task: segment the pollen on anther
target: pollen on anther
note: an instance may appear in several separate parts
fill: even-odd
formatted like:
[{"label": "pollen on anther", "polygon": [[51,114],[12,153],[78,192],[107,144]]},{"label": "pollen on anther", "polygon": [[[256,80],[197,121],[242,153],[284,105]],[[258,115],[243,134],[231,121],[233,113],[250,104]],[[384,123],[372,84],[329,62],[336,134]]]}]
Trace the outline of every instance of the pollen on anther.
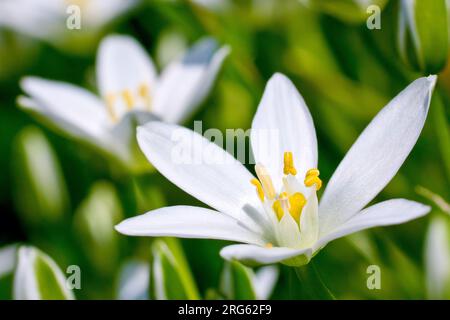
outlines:
[{"label": "pollen on anther", "polygon": [[269,242],[270,243],[266,243],[265,248],[269,249],[273,248],[273,244]]},{"label": "pollen on anther", "polygon": [[284,155],[284,166],[283,171],[285,175],[286,175],[290,174],[295,176],[297,173],[297,171],[295,167],[294,168],[293,156],[292,152],[285,152]]},{"label": "pollen on anther", "polygon": [[315,185],[317,191],[318,190],[321,188],[322,184],[322,182],[320,178],[319,177],[320,172],[316,169],[311,169],[307,171],[305,178],[304,183],[306,187],[310,187],[314,185]]}]

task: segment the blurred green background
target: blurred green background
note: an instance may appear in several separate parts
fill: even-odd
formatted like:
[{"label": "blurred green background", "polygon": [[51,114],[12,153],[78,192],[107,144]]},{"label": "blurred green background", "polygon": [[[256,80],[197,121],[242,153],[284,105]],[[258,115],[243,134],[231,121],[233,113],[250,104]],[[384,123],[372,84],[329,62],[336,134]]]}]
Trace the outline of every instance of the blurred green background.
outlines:
[{"label": "blurred green background", "polygon": [[[406,49],[408,57],[402,59],[398,40],[400,1],[313,0],[309,1],[288,0],[212,1],[206,6],[190,1],[162,1],[143,1],[107,26],[90,45],[80,50],[56,46],[50,41],[34,40],[7,28],[0,28],[0,189],[0,244],[25,243],[36,246],[51,256],[64,272],[68,265],[80,265],[82,272],[82,289],[73,291],[78,299],[116,298],[120,271],[130,259],[147,262],[152,259],[152,239],[124,237],[115,232],[113,226],[123,219],[161,206],[181,204],[201,204],[178,189],[156,172],[135,176],[108,162],[94,150],[44,127],[16,107],[16,98],[21,92],[18,84],[22,76],[31,75],[73,83],[96,91],[94,74],[96,47],[102,36],[112,33],[130,34],[144,46],[161,69],[177,50],[182,50],[203,36],[210,35],[232,49],[209,97],[185,125],[192,128],[194,120],[202,120],[204,129],[249,128],[266,82],[275,71],[285,73],[296,85],[309,107],[316,126],[319,150],[319,167],[325,184],[343,156],[372,117],[393,97],[415,78],[432,73],[440,73],[426,125],[417,144],[398,174],[375,200],[403,197],[432,205],[434,210],[428,216],[403,225],[374,229],[332,242],[314,258],[316,265],[329,288],[341,299],[427,299],[424,245],[430,217],[445,214],[430,198],[428,190],[448,201],[450,197],[450,139],[449,135],[450,91],[450,67],[446,69],[448,33],[439,23],[428,23],[422,46],[431,40],[434,47],[418,49],[430,64],[414,65],[414,49]],[[201,298],[219,287],[223,263],[218,253],[225,241],[199,240],[180,240]],[[293,269],[281,266],[280,277],[272,299],[304,299]],[[382,273],[382,290],[368,290],[366,268],[371,264],[380,265]],[[366,8],[373,2],[381,7],[381,29],[368,30]],[[11,279],[1,279],[0,298],[10,299]],[[444,63],[428,58],[429,52],[445,52]],[[433,20],[447,22],[446,11],[434,11]],[[404,46],[413,46],[407,38]],[[440,39],[435,33],[446,33]]]}]

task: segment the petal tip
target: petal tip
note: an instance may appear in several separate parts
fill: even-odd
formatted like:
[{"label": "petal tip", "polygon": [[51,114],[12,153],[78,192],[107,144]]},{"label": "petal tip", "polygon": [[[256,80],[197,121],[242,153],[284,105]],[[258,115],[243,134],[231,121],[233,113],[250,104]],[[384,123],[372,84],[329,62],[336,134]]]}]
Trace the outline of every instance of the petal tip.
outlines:
[{"label": "petal tip", "polygon": [[426,78],[429,83],[431,90],[434,88],[437,81],[437,75],[430,75],[427,77]]}]

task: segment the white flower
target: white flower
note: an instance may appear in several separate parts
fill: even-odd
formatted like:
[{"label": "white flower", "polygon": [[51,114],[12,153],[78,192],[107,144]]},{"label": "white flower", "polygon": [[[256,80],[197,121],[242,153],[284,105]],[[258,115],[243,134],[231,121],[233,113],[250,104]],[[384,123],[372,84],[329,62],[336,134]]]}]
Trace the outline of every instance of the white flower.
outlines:
[{"label": "white flower", "polygon": [[[436,77],[421,78],[415,81],[398,95],[373,119],[348,152],[331,178],[319,204],[315,191],[322,185],[317,168],[317,145],[315,131],[311,116],[306,105],[294,86],[285,76],[276,73],[269,82],[252,124],[251,143],[257,165],[255,169],[258,180],[239,162],[220,148],[192,131],[174,125],[152,122],[138,129],[138,143],[150,162],[167,178],[183,190],[216,210],[189,206],[178,206],[161,208],[140,216],[125,220],[115,228],[120,232],[127,235],[225,239],[244,243],[225,247],[220,254],[227,259],[236,259],[248,264],[267,264],[279,262],[294,266],[305,264],[330,241],[361,230],[377,226],[399,224],[424,215],[429,211],[429,206],[403,199],[392,199],[364,208],[386,185],[394,176],[416,143],[425,121]],[[172,140],[174,133],[187,137],[186,153],[194,156],[203,150],[222,154],[222,163],[194,164],[175,164],[172,158],[172,148],[181,146]],[[265,130],[278,130],[280,143],[274,144],[260,138],[258,134]]]},{"label": "white flower", "polygon": [[115,155],[126,164],[133,168],[142,156],[135,141],[135,126],[157,118],[169,122],[181,122],[198,106],[208,93],[224,59],[229,51],[226,46],[218,50],[216,42],[211,39],[205,39],[197,43],[185,54],[171,63],[158,75],[150,58],[142,47],[131,37],[117,35],[108,37],[101,42],[97,58],[97,83],[100,97],[82,88],[70,84],[33,77],[27,77],[22,80],[21,87],[29,97],[19,97],[19,105],[42,116],[60,129],[72,136],[83,139]]},{"label": "white flower", "polygon": [[92,32],[98,29],[129,9],[138,2],[135,0],[111,0],[107,1],[101,0],[2,0],[0,3],[0,26],[4,26],[16,30],[21,33],[31,37],[43,40],[49,40],[61,38],[68,35],[67,20],[73,12],[70,10],[71,6],[78,6],[80,13],[80,31],[84,33]]}]

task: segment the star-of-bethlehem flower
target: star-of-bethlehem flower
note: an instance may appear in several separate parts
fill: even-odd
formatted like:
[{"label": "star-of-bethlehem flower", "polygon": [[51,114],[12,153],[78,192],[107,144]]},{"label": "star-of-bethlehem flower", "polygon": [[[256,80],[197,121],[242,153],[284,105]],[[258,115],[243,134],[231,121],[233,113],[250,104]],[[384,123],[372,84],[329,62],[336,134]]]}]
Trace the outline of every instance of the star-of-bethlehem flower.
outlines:
[{"label": "star-of-bethlehem flower", "polygon": [[68,19],[73,12],[70,10],[71,6],[77,6],[80,11],[80,27],[77,31],[85,33],[92,33],[106,25],[117,17],[134,7],[139,2],[135,0],[57,0],[2,0],[0,3],[0,26],[5,26],[12,29],[29,36],[43,40],[52,40],[69,36],[68,35],[66,24]]},{"label": "star-of-bethlehem flower", "polygon": [[217,43],[212,39],[203,39],[196,44],[185,54],[171,63],[158,75],[150,58],[137,41],[127,36],[112,35],[104,39],[100,45],[97,60],[97,82],[100,98],[87,90],[70,84],[33,77],[25,77],[20,85],[28,97],[19,97],[18,104],[26,109],[36,113],[70,135],[87,141],[116,156],[125,164],[132,168],[140,164],[141,153],[135,141],[135,126],[156,119],[177,123],[183,121],[202,101],[208,93],[224,59],[229,51],[228,47],[223,47],[217,50]]},{"label": "star-of-bethlehem flower", "polygon": [[[428,206],[404,199],[392,199],[364,208],[386,185],[394,176],[414,146],[424,125],[436,77],[420,78],[412,83],[392,100],[371,122],[352,146],[332,176],[319,203],[316,192],[322,185],[317,168],[317,145],[314,125],[306,104],[292,83],[283,75],[275,74],[268,83],[252,124],[251,143],[256,163],[254,176],[238,161],[225,151],[198,134],[178,126],[157,122],[152,122],[138,129],[138,143],[150,162],[169,180],[185,191],[216,210],[190,206],[177,206],[161,208],[121,222],[116,228],[122,234],[141,236],[171,236],[193,238],[207,238],[231,240],[243,243],[227,246],[221,250],[221,256],[227,259],[236,259],[249,265],[280,262],[292,266],[299,266],[308,263],[313,256],[330,241],[361,230],[377,226],[399,224],[424,215],[430,210]],[[176,163],[173,158],[181,149],[195,157],[196,153],[221,154],[222,162],[204,161],[200,164]],[[279,133],[279,143],[271,144],[258,136],[264,129]]]}]

